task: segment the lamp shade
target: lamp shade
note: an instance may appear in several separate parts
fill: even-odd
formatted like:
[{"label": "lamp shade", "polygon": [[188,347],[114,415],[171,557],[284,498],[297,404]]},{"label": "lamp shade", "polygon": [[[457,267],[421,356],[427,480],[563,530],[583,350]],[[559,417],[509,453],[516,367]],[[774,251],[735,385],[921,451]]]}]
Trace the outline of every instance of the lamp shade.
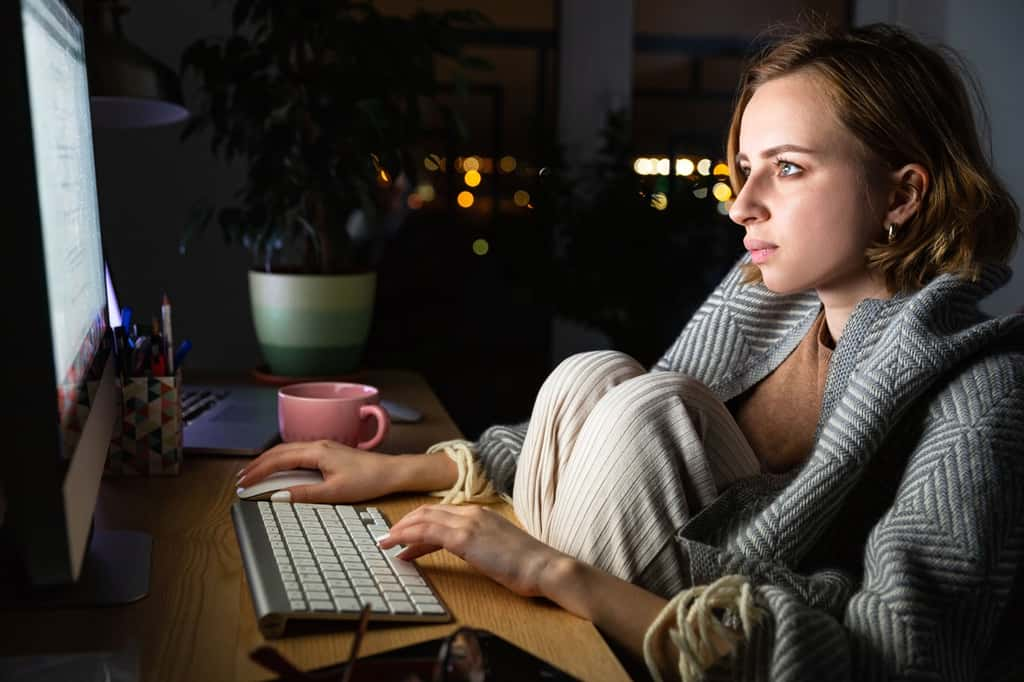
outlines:
[{"label": "lamp shade", "polygon": [[124,38],[120,17],[128,11],[125,5],[118,0],[87,0],[85,8],[86,30],[86,58],[93,125],[107,128],[124,128],[154,126],[173,123],[188,118],[189,112],[184,106],[180,82],[175,72]]}]

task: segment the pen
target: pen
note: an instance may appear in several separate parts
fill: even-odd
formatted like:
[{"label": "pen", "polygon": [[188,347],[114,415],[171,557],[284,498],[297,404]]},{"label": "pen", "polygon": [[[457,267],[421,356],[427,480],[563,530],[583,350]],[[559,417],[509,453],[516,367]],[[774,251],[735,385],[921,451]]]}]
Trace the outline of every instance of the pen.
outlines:
[{"label": "pen", "polygon": [[142,337],[137,340],[132,361],[132,376],[143,376],[145,371],[148,367],[149,361],[150,339],[147,337]]},{"label": "pen", "polygon": [[161,312],[163,324],[163,339],[167,368],[167,373],[173,375],[175,371],[176,364],[174,360],[173,350],[173,341],[171,315],[171,305],[168,297],[165,291],[162,298]]},{"label": "pen", "polygon": [[125,331],[127,335],[128,330],[131,329],[131,321],[133,313],[133,309],[129,306],[126,306],[121,309],[121,318],[122,322],[121,326]]},{"label": "pen", "polygon": [[173,358],[175,366],[181,368],[185,358],[192,347],[192,342],[188,339],[184,339],[175,352]]}]

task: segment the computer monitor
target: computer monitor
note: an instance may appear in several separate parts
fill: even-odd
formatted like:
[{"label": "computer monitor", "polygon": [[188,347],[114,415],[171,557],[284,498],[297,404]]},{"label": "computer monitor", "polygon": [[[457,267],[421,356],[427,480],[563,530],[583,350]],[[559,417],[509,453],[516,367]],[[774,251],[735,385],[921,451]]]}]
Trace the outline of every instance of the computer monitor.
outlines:
[{"label": "computer monitor", "polygon": [[96,186],[83,34],[80,21],[61,0],[14,0],[0,3],[0,41],[5,71],[2,84],[4,152],[7,184],[0,220],[6,223],[0,235],[7,257],[1,271],[6,321],[0,342],[4,375],[1,390],[4,428],[0,435],[0,545],[6,588],[17,587],[0,598],[5,605],[29,603],[118,603],[140,598],[148,589],[150,538],[147,534],[91,530],[110,437],[120,410],[110,331],[106,316],[106,285]]}]

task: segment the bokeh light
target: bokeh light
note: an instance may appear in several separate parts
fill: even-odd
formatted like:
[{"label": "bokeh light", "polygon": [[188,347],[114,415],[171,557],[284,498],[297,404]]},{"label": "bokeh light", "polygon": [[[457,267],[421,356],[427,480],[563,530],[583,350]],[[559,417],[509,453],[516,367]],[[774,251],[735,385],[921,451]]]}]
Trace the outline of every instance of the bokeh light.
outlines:
[{"label": "bokeh light", "polygon": [[524,207],[528,205],[531,199],[530,195],[527,191],[523,190],[517,190],[513,196],[513,200],[515,204],[520,207]]},{"label": "bokeh light", "polygon": [[434,200],[436,196],[435,188],[430,183],[423,183],[416,188],[416,193],[423,202],[429,202]]},{"label": "bokeh light", "polygon": [[410,209],[415,210],[422,208],[424,201],[420,195],[416,193],[411,193],[407,198],[407,205]]},{"label": "bokeh light", "polygon": [[695,168],[694,164],[689,158],[680,158],[676,160],[676,175],[683,176],[689,176],[694,172]]},{"label": "bokeh light", "polygon": [[514,171],[517,166],[517,162],[515,158],[511,156],[505,156],[500,159],[499,165],[501,170],[506,173],[510,173]]},{"label": "bokeh light", "polygon": [[731,207],[733,202],[731,201],[718,202],[717,209],[720,214],[727,216]]},{"label": "bokeh light", "polygon": [[650,204],[651,206],[660,211],[667,209],[668,205],[668,198],[663,192],[656,192],[651,195]]},{"label": "bokeh light", "polygon": [[476,170],[470,170],[466,172],[464,178],[465,184],[470,187],[476,187],[480,184],[481,180],[481,174]]},{"label": "bokeh light", "polygon": [[706,158],[700,160],[697,164],[697,170],[699,174],[704,175],[709,175],[711,168],[711,160]]},{"label": "bokeh light", "polygon": [[718,176],[729,176],[729,168],[727,164],[720,162],[713,167],[712,174]]},{"label": "bokeh light", "polygon": [[671,166],[669,158],[661,158],[657,160],[657,173],[661,175],[669,175],[671,171]]},{"label": "bokeh light", "polygon": [[424,166],[426,170],[433,172],[439,170],[439,166],[435,159],[429,156],[424,158]]},{"label": "bokeh light", "polygon": [[462,164],[462,169],[466,171],[478,171],[480,167],[480,163],[478,158],[474,156],[464,158]]},{"label": "bokeh light", "polygon": [[461,191],[457,196],[457,202],[460,207],[465,208],[470,208],[473,204],[475,200],[474,196],[471,192],[467,191]]},{"label": "bokeh light", "polygon": [[708,193],[708,189],[705,187],[701,187],[693,190],[693,195],[697,198],[703,199],[707,197]]},{"label": "bokeh light", "polygon": [[654,166],[651,159],[640,157],[635,160],[634,165],[634,171],[640,175],[651,175],[654,171]]},{"label": "bokeh light", "polygon": [[473,251],[476,255],[481,256],[486,255],[489,251],[489,244],[484,238],[479,238],[473,241],[472,247]]},{"label": "bokeh light", "polygon": [[732,196],[732,192],[731,187],[727,184],[722,182],[718,182],[713,185],[712,192],[717,201],[723,202],[728,201]]}]

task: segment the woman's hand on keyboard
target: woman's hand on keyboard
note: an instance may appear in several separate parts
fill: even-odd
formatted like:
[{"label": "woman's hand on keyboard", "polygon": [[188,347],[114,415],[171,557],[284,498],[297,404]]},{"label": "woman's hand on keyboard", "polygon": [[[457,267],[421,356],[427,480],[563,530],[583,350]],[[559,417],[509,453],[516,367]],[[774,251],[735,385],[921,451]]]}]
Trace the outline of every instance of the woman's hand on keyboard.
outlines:
[{"label": "woman's hand on keyboard", "polygon": [[516,593],[525,596],[549,596],[543,593],[545,571],[566,555],[536,539],[494,511],[478,505],[438,505],[421,506],[393,524],[389,534],[378,543],[383,550],[398,545],[406,545],[406,549],[397,555],[399,559],[410,560],[443,548],[460,557],[476,569]]},{"label": "woman's hand on keyboard", "polygon": [[320,471],[325,481],[321,483],[290,488],[291,502],[324,503],[347,503],[376,498],[397,490],[399,473],[392,455],[370,452],[327,440],[283,443],[267,450],[252,461],[240,473],[237,485],[241,487],[250,486],[262,480],[271,473],[293,469],[311,469]]}]

